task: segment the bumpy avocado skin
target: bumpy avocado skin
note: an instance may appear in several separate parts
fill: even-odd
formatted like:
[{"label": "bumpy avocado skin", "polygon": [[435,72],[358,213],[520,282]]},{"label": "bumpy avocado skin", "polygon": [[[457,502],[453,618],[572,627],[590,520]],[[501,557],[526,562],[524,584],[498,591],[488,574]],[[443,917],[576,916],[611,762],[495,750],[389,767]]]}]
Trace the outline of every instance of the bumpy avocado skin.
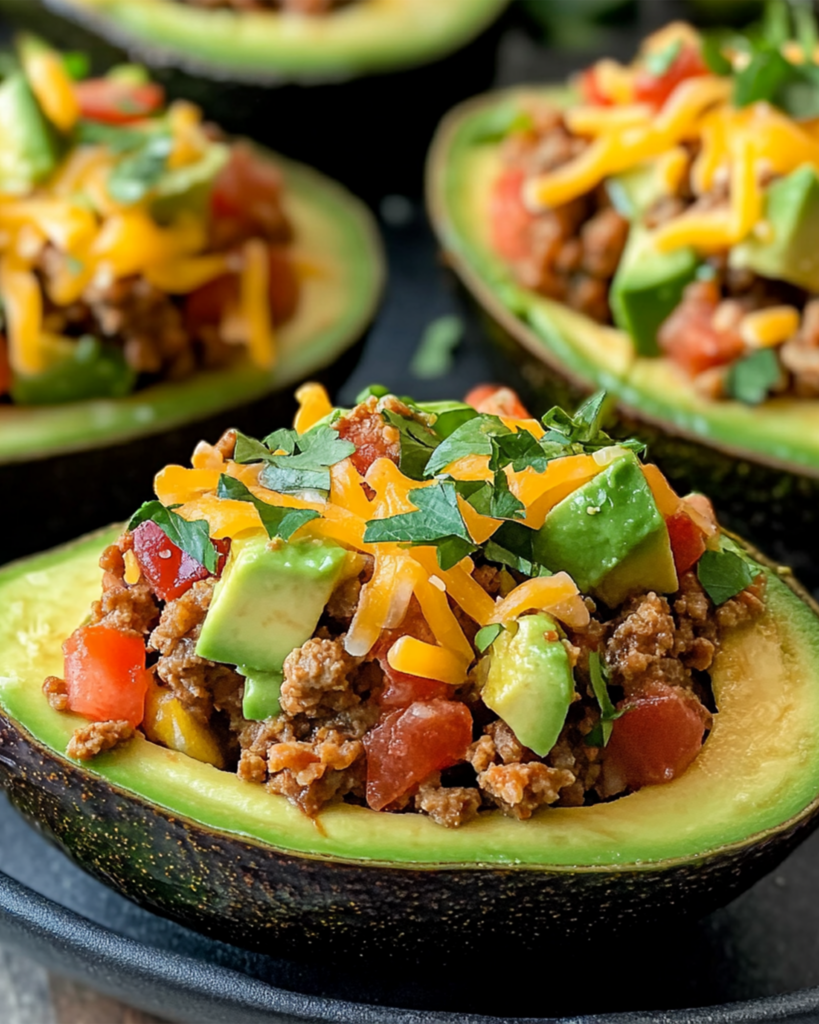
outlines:
[{"label": "bumpy avocado skin", "polygon": [[[724,903],[775,866],[817,824],[818,797],[780,824],[705,853],[652,861],[559,867],[536,863],[483,863],[477,858],[452,861],[448,830],[430,831],[423,862],[366,860],[404,816],[366,814],[357,820],[354,843],[344,854],[300,855],[208,825],[208,785],[198,786],[197,821],[159,806],[123,786],[139,783],[129,768],[114,783],[90,766],[77,766],[40,741],[3,704],[0,714],[0,781],[15,806],[91,874],[143,906],[220,939],[255,950],[309,956],[320,950],[355,959],[372,951],[451,950],[454,940],[465,953],[485,949],[487,939],[516,940],[526,944],[609,928],[624,928],[681,916],[704,914]],[[71,556],[68,548],[3,571],[3,584],[16,578],[36,591],[50,567]],[[93,555],[112,535],[78,544],[83,561],[69,564],[69,579],[79,579],[83,594],[91,584]],[[54,715],[36,693],[24,701],[29,728],[39,730],[38,716]],[[35,677],[17,649],[0,656],[0,663]],[[54,640],[48,640],[45,663],[54,669]],[[203,783],[215,770],[198,764],[195,771]],[[788,594],[782,607],[807,615]],[[815,625],[804,643],[819,648]],[[809,600],[794,583],[790,588],[815,611]],[[165,760],[184,757],[164,751]],[[528,823],[509,823],[524,831]],[[16,633],[6,625],[7,640]],[[57,621],[73,610],[66,606]]]},{"label": "bumpy avocado skin", "polygon": [[490,939],[531,943],[608,927],[626,928],[681,917],[701,916],[726,903],[777,865],[815,826],[812,813],[754,843],[661,868],[571,872],[542,869],[399,868],[388,864],[365,865],[287,855],[172,815],[66,761],[30,738],[22,728],[0,714],[0,780],[16,808],[92,875],[144,907],[218,939],[252,950],[308,956],[321,949],[352,958],[389,947],[417,951],[446,950],[455,938],[464,952],[477,952]]}]

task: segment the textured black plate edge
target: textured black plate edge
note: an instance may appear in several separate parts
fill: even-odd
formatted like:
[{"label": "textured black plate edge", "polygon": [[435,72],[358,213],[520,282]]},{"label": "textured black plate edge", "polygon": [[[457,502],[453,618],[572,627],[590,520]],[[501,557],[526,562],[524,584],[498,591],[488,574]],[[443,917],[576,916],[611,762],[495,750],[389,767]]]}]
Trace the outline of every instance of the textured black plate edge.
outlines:
[{"label": "textured black plate edge", "polygon": [[[0,942],[26,954],[56,972],[80,979],[99,991],[164,1018],[194,1024],[342,1024],[502,1024],[501,1018],[387,1008],[316,997],[275,988],[238,972],[176,953],[161,951],[100,926],[37,893],[0,871]],[[692,1010],[638,1012],[560,1018],[564,1024],[766,1024],[775,1021],[791,1024],[812,1024],[819,1018],[819,987],[766,998]],[[532,1024],[561,1024],[556,1018],[526,1018]],[[506,1024],[524,1021],[508,1019]]]}]

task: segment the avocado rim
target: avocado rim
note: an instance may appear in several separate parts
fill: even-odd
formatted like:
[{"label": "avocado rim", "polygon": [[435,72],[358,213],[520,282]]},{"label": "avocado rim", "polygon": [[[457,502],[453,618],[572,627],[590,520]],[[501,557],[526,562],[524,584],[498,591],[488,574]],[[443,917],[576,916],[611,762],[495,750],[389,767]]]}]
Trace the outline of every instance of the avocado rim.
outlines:
[{"label": "avocado rim", "polygon": [[[395,21],[391,32],[387,13],[384,24],[372,19],[371,12],[342,12],[346,25],[314,24],[308,19],[294,31],[282,32],[278,23],[280,15],[271,12],[243,13],[188,8],[169,0],[142,0],[136,5],[127,0],[44,0],[45,7],[145,59],[150,64],[184,68],[188,72],[210,78],[269,85],[293,82],[305,85],[344,81],[361,76],[408,69],[441,59],[481,35],[503,12],[510,0],[459,0],[440,5],[437,0],[419,0],[430,9],[424,16]],[[19,4],[21,0],[2,0],[7,5]]]},{"label": "avocado rim", "polygon": [[[54,731],[63,743],[78,722],[49,708],[40,691],[41,677],[60,668],[60,640],[83,616],[87,596],[98,587],[97,555],[116,534],[113,530],[0,569],[0,780],[12,802],[88,871],[143,905],[240,945],[263,949],[273,931],[293,937],[294,949],[336,939],[382,942],[386,927],[399,925],[421,942],[450,928],[488,927],[528,935],[574,930],[606,917],[624,924],[667,913],[705,913],[725,902],[774,867],[819,821],[819,608],[790,575],[746,546],[768,577],[770,620],[763,629],[740,627],[732,646],[745,652],[745,667],[761,665],[760,675],[769,681],[770,657],[782,657],[782,677],[800,676],[790,711],[779,705],[791,731],[760,752],[762,737],[722,730],[731,757],[752,746],[762,758],[788,749],[792,763],[767,762],[767,773],[751,758],[735,770],[742,783],[729,799],[708,809],[697,786],[687,797],[697,814],[680,818],[676,794],[691,772],[713,782],[708,743],[690,771],[666,786],[650,787],[605,806],[603,828],[588,830],[582,817],[595,808],[549,809],[528,822],[513,821],[496,812],[455,832],[415,815],[389,815],[346,805],[323,812],[315,824],[284,799],[142,739],[98,759],[90,769],[59,754]],[[663,855],[639,834],[635,850],[580,862],[572,856],[572,830],[579,826],[580,842],[617,843],[617,820],[622,816],[624,830],[651,832],[655,803],[665,815],[670,844]],[[737,808],[758,823],[743,835],[723,833],[725,841],[699,841],[686,850],[692,828],[707,814],[731,818]],[[740,660],[714,672],[723,717],[733,707],[753,709],[755,699],[737,690],[748,685]],[[298,837],[290,846],[263,838],[282,827]],[[162,804],[136,788],[152,777]],[[548,844],[565,855],[550,862],[541,851]],[[710,752],[722,744],[718,714]],[[201,800],[206,812],[190,813],[190,798]],[[19,665],[33,662],[27,682],[18,675]],[[471,860],[457,849],[474,848]],[[246,827],[255,812],[257,828]]]},{"label": "avocado rim", "polygon": [[495,339],[513,358],[541,365],[529,373],[548,391],[547,377],[560,382],[573,394],[587,394],[603,386],[613,398],[623,420],[647,426],[650,433],[669,436],[683,445],[688,444],[807,481],[812,487],[819,478],[819,399],[771,398],[760,406],[747,406],[732,400],[709,401],[697,395],[681,371],[676,371],[667,359],[637,357],[627,333],[600,323],[518,285],[502,258],[492,250],[485,232],[487,218],[480,202],[496,165],[479,141],[482,125],[491,125],[492,118],[527,95],[567,106],[578,98],[575,90],[561,86],[527,86],[486,93],[457,106],[441,121],[429,153],[426,174],[427,205],[432,226],[451,266],[477,304],[487,313],[503,338]]},{"label": "avocado rim", "polygon": [[341,185],[310,168],[255,145],[256,150],[276,163],[285,180],[285,203],[297,229],[293,252],[316,264],[316,272],[302,282],[302,293],[296,315],[278,331],[281,348],[279,362],[269,371],[260,372],[249,364],[222,370],[200,371],[180,382],[163,381],[119,399],[101,399],[47,406],[0,406],[0,465],[51,457],[57,454],[107,447],[168,430],[250,402],[276,390],[285,389],[333,363],[362,336],[376,313],[386,278],[385,259],[378,229],[368,208]]}]

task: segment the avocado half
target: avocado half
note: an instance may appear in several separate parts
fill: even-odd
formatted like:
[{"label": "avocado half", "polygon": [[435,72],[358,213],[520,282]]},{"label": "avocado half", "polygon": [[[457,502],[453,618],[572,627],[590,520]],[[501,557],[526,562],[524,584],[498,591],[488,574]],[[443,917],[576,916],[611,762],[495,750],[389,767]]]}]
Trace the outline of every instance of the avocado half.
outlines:
[{"label": "avocado half", "polygon": [[[24,494],[40,514],[10,524],[0,541],[0,563],[100,526],[114,516],[126,517],[139,503],[163,454],[168,462],[184,459],[201,436],[216,436],[230,425],[266,432],[270,423],[292,412],[292,386],[308,377],[318,378],[332,367],[336,381],[346,373],[338,361],[355,357],[352,347],[361,339],[377,309],[385,278],[385,264],[377,227],[367,207],[339,185],[307,167],[270,153],[285,182],[285,205],[294,227],[293,257],[304,265],[298,311],[279,331],[280,359],[270,372],[248,365],[199,373],[179,382],[164,381],[120,399],[102,399],[58,405],[31,407],[0,405],[0,494]],[[100,521],[99,509],[107,506],[106,518]]]},{"label": "avocado half", "polygon": [[432,62],[470,42],[499,17],[509,0],[356,0],[345,9],[325,15],[300,17],[272,11],[216,11],[171,0],[45,0],[46,7],[95,31],[112,42],[144,55],[150,63],[170,64],[181,63],[197,74],[233,80],[316,83],[402,69]]},{"label": "avocado half", "polygon": [[476,948],[494,936],[534,943],[610,926],[623,927],[676,915],[704,914],[732,898],[779,862],[816,824],[819,810],[819,620],[816,607],[785,571],[759,560],[768,582],[765,617],[729,632],[711,675],[719,714],[701,754],[682,777],[611,802],[582,808],[545,809],[525,823],[491,812],[457,830],[448,830],[419,815],[379,813],[354,805],[330,806],[313,822],[282,797],[139,737],[83,767],[62,754],[80,718],[52,711],[40,690],[45,675],[62,672],[61,641],[78,625],[99,589],[98,556],[116,534],[114,529],[0,570],[0,780],[15,806],[91,873],[141,905],[226,941],[259,950],[298,953],[322,947],[354,955],[381,948]]},{"label": "avocado half", "polygon": [[567,88],[532,87],[485,94],[452,110],[439,127],[427,164],[427,200],[432,223],[448,260],[489,322],[489,335],[522,376],[524,389],[547,405],[572,401],[601,387],[615,400],[623,431],[637,430],[650,444],[652,457],[672,481],[687,489],[697,488],[713,496],[726,520],[747,530],[755,527],[767,547],[774,523],[786,528],[815,522],[819,501],[819,400],[773,398],[756,407],[731,400],[709,401],[697,394],[687,377],[666,358],[637,357],[628,334],[601,324],[519,285],[503,259],[491,246],[487,213],[489,192],[501,165],[497,144],[485,142],[522,99],[541,99],[566,107],[578,98]]}]

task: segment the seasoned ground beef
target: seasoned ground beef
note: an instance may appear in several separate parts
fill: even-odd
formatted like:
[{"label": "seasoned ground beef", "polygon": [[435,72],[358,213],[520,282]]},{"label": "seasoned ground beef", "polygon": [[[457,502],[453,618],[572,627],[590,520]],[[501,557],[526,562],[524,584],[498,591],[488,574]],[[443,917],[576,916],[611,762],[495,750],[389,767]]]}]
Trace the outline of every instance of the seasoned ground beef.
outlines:
[{"label": "seasoned ground beef", "polygon": [[69,705],[67,685],[64,679],[54,676],[48,676],[42,685],[43,692],[50,706],[53,710],[61,712],[68,710]]},{"label": "seasoned ground beef", "polygon": [[107,721],[105,722],[93,722],[76,730],[69,743],[66,752],[69,757],[80,760],[89,760],[101,753],[111,750],[135,736],[135,729],[126,721]]},{"label": "seasoned ground beef", "polygon": [[92,624],[101,623],[125,631],[129,630],[143,635],[149,633],[158,620],[160,613],[157,600],[148,584],[142,580],[133,586],[124,583],[125,567],[123,553],[130,545],[130,534],[120,539],[119,544],[107,547],[100,558],[100,567],[104,570],[101,599],[92,606],[91,619]]}]

